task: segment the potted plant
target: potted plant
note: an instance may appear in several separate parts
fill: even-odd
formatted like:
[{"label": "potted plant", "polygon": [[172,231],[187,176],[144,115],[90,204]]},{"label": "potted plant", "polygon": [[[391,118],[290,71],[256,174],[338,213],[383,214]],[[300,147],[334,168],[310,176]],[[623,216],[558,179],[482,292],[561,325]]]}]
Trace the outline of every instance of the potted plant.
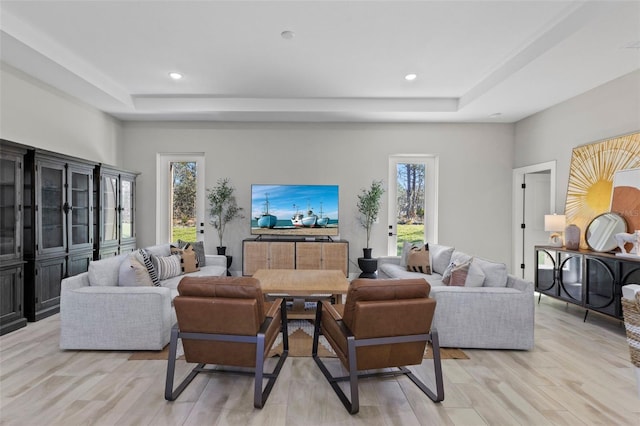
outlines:
[{"label": "potted plant", "polygon": [[211,189],[207,189],[208,197],[210,208],[210,218],[211,223],[217,231],[219,240],[218,254],[223,255],[226,253],[226,248],[223,244],[223,237],[227,224],[235,219],[241,219],[245,217],[242,215],[243,207],[238,207],[234,192],[234,187],[230,185],[230,178],[220,178],[215,187]]},{"label": "potted plant", "polygon": [[358,197],[357,207],[360,214],[360,220],[362,225],[366,230],[366,246],[363,250],[365,259],[371,259],[371,252],[372,250],[369,245],[372,226],[377,219],[380,209],[381,198],[384,192],[382,185],[382,181],[373,180],[369,189],[362,189]]}]

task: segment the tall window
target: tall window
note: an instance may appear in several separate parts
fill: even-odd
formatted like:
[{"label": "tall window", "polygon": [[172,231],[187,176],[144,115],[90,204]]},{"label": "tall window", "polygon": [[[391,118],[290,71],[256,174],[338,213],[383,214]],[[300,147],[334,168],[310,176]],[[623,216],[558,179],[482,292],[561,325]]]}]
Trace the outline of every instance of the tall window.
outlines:
[{"label": "tall window", "polygon": [[437,158],[430,156],[390,156],[389,179],[389,236],[388,251],[389,255],[397,255],[401,253],[404,242],[437,242]]}]

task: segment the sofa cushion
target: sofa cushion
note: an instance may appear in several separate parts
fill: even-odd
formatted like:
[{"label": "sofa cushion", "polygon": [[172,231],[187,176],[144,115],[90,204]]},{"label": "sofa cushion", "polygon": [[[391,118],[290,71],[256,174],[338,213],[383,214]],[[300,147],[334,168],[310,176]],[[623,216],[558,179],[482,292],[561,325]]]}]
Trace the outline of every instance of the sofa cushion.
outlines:
[{"label": "sofa cushion", "polygon": [[486,276],[483,283],[483,287],[506,287],[508,276],[506,264],[489,261],[481,258],[475,258],[474,260],[482,270]]},{"label": "sofa cushion", "polygon": [[441,275],[443,275],[451,260],[451,257],[455,248],[436,244],[430,244],[429,249],[431,256],[431,261],[430,263],[432,271]]},{"label": "sofa cushion", "polygon": [[464,286],[468,275],[469,270],[472,260],[469,260],[459,265],[455,265],[451,268],[449,278],[447,281],[448,285],[455,286]]},{"label": "sofa cushion", "polygon": [[482,287],[484,283],[486,276],[484,272],[481,268],[476,261],[476,258],[474,258],[469,267],[469,270],[466,278],[465,285],[467,287]]},{"label": "sofa cushion", "polygon": [[167,256],[171,255],[170,246],[171,248],[170,244],[166,243],[164,244],[160,244],[148,247],[145,248],[146,252],[150,254],[157,256]]},{"label": "sofa cushion", "polygon": [[121,262],[119,270],[119,286],[127,287],[138,286],[153,286],[153,283],[149,274],[145,266],[139,262],[134,254],[130,254]]},{"label": "sofa cushion", "polygon": [[449,285],[453,286],[482,287],[485,279],[485,275],[483,271],[473,259],[469,259],[469,260],[452,268],[449,283]]},{"label": "sofa cushion", "polygon": [[453,269],[466,263],[471,261],[471,256],[459,251],[454,250],[451,255],[449,264],[446,268],[442,274],[443,278],[442,281],[449,286],[451,274]]},{"label": "sofa cushion", "polygon": [[430,260],[430,256],[428,244],[417,246],[412,247],[408,254],[407,259],[407,271],[420,272],[424,274],[431,274]]},{"label": "sofa cushion", "polygon": [[193,247],[198,259],[198,263],[200,268],[206,266],[206,261],[204,245],[203,241],[191,242],[178,239],[178,247],[184,249],[189,243]]},{"label": "sofa cushion", "polygon": [[158,280],[162,280],[177,276],[182,274],[181,262],[181,258],[179,254],[175,254],[168,256],[159,256],[151,255],[151,260],[158,276]]},{"label": "sofa cushion", "polygon": [[107,258],[96,261],[90,261],[88,268],[88,272],[89,282],[91,286],[118,286],[118,280],[119,266],[123,260],[127,257],[126,253],[121,255]]},{"label": "sofa cushion", "polygon": [[190,244],[188,244],[182,249],[172,246],[171,251],[172,254],[179,254],[180,256],[182,273],[188,273],[197,271],[200,269],[196,253],[195,252]]},{"label": "sofa cushion", "polygon": [[140,249],[134,252],[136,259],[146,267],[154,286],[160,286],[160,281],[154,266],[151,260],[151,255],[144,249]]}]

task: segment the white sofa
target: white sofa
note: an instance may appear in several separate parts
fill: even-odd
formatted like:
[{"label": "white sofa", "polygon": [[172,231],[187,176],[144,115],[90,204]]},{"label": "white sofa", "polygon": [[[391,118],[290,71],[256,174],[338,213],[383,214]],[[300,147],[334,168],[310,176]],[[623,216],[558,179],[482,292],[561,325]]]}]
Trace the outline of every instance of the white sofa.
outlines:
[{"label": "white sofa", "polygon": [[406,263],[401,256],[390,256],[378,258],[378,278],[393,278],[424,277],[431,285],[431,295],[437,302],[433,323],[438,332],[441,346],[461,348],[505,349],[530,350],[534,345],[534,285],[507,273],[506,265],[474,257],[472,262],[482,270],[477,286],[450,286],[442,283],[443,274],[453,259],[468,259],[472,257],[449,246],[429,244],[432,274],[425,274],[407,271]]},{"label": "white sofa", "polygon": [[[177,293],[177,285],[183,276],[222,276],[226,274],[226,256],[206,255],[205,265],[199,271],[177,276],[161,281],[159,286],[119,286],[120,266],[130,254],[124,254],[119,256],[91,262],[88,272],[63,279],[61,285],[60,318],[60,349],[110,350],[160,350],[170,341],[170,331],[176,320],[172,302]],[[167,256],[171,255],[169,243],[146,248],[149,252],[159,256]]]}]

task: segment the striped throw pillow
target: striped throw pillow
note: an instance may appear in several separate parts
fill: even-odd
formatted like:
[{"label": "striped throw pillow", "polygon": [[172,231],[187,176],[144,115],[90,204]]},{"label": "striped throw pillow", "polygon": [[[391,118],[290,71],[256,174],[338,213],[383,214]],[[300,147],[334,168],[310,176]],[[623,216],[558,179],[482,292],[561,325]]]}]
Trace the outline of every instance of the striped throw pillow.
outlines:
[{"label": "striped throw pillow", "polygon": [[151,260],[156,270],[159,280],[163,280],[177,276],[182,274],[181,261],[180,263],[181,258],[179,254],[167,256],[159,256],[151,255]]},{"label": "striped throw pillow", "polygon": [[139,249],[136,253],[136,259],[140,262],[146,267],[154,286],[160,286],[160,284],[158,276],[154,266],[151,260],[151,255],[147,251],[143,249]]}]

